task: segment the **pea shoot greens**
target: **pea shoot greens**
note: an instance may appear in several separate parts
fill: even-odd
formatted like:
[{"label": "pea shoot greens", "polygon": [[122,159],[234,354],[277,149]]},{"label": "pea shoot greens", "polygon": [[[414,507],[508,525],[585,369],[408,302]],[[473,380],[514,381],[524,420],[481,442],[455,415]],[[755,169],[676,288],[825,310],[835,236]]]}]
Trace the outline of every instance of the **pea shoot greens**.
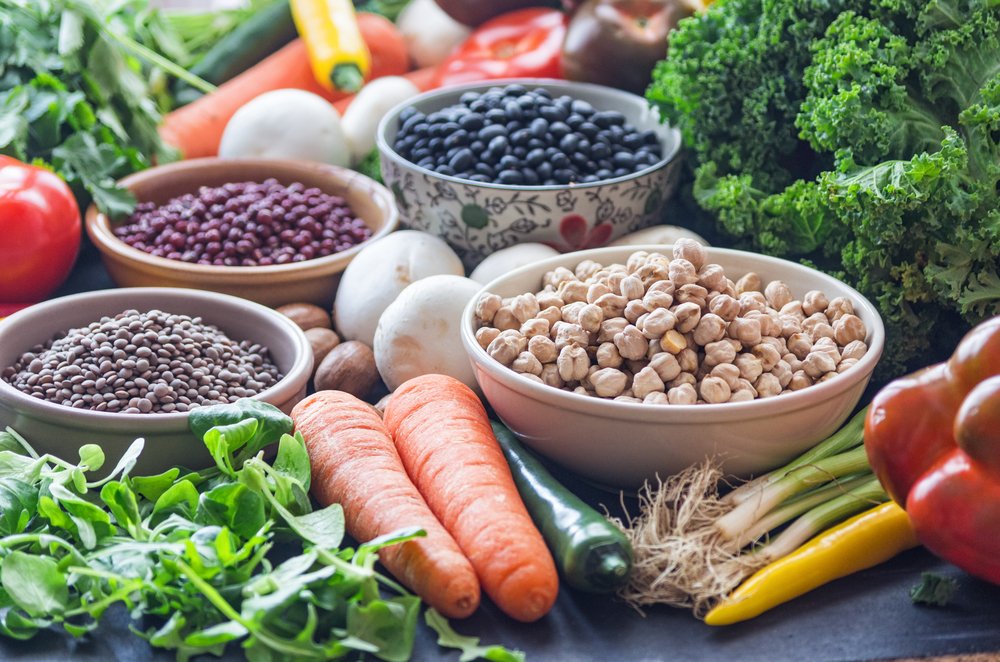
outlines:
[{"label": "pea shoot greens", "polygon": [[[79,637],[94,629],[109,605],[124,602],[134,620],[147,615],[159,624],[137,633],[155,646],[175,650],[179,662],[204,653],[221,655],[228,642],[240,642],[250,662],[310,661],[371,655],[392,662],[410,659],[421,600],[373,568],[380,548],[426,535],[417,527],[396,531],[354,548],[338,549],[344,537],[344,514],[338,504],[314,511],[308,495],[311,468],[302,435],[291,435],[292,421],[273,406],[243,399],[235,404],[200,408],[191,414],[191,429],[203,439],[216,465],[197,473],[176,467],[156,476],[131,476],[145,441],[136,439],[111,473],[97,481],[89,476],[103,467],[106,458],[98,445],[82,446],[77,464],[48,455],[40,455],[12,429],[0,433],[0,635],[27,640],[46,628],[60,627]],[[457,635],[444,618],[429,608],[425,620],[439,635],[439,644],[461,649],[463,662],[481,657],[498,662],[523,662],[523,654],[498,647],[480,647],[477,639]],[[301,543],[301,553],[274,566],[268,556],[277,541]],[[272,465],[264,461],[262,448],[276,441],[279,449]]]}]

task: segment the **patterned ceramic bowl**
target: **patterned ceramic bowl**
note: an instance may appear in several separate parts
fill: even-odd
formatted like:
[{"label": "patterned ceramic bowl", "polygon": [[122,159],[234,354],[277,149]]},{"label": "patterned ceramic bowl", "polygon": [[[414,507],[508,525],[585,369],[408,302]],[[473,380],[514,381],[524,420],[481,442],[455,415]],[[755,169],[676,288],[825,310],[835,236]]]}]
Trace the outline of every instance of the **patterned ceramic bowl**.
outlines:
[{"label": "patterned ceramic bowl", "polygon": [[[605,86],[543,79],[495,80],[432,91],[410,99],[389,112],[378,126],[377,140],[384,183],[394,192],[403,225],[439,236],[452,246],[470,270],[492,252],[523,242],[541,242],[564,252],[599,247],[623,235],[661,222],[662,205],[675,189],[679,171],[680,132],[661,122],[644,98]],[[595,109],[619,111],[640,130],[654,129],[660,135],[663,158],[652,166],[627,176],[586,184],[527,187],[473,182],[436,173],[406,160],[393,150],[400,112],[411,104],[426,114],[457,104],[461,95],[469,91],[481,92],[513,83],[547,90],[555,97],[566,95],[589,102]]]}]

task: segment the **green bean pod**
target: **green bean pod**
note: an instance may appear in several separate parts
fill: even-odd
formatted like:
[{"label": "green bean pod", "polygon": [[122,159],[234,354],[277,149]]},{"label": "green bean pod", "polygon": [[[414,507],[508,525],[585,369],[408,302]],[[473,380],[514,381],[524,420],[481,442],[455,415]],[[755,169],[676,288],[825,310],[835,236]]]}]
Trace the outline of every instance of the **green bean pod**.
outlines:
[{"label": "green bean pod", "polygon": [[596,593],[613,592],[628,582],[634,558],[631,544],[622,532],[597,511],[589,506],[562,485],[523,447],[510,430],[500,423],[492,421],[493,430],[512,472],[519,493],[533,521],[540,531],[549,548],[560,571],[569,585],[579,590]]}]

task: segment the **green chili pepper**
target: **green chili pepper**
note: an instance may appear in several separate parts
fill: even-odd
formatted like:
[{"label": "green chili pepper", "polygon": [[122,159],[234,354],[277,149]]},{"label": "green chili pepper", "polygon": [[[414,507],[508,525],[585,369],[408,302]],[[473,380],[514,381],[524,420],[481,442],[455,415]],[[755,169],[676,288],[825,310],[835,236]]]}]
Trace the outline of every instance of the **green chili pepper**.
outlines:
[{"label": "green chili pepper", "polygon": [[509,429],[497,422],[492,422],[494,432],[512,472],[516,486],[527,509],[551,551],[557,566],[570,586],[583,591],[598,593],[612,592],[627,583],[633,564],[633,551],[629,542],[622,532],[597,511],[589,506],[559,483],[538,461],[527,452]]}]

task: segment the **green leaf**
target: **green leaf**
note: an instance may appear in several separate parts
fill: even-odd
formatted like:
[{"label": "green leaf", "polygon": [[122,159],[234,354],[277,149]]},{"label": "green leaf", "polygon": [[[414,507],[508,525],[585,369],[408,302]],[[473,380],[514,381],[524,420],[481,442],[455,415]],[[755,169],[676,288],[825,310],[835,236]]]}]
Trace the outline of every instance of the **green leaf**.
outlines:
[{"label": "green leaf", "polygon": [[89,471],[97,471],[103,466],[105,459],[104,452],[100,446],[93,444],[85,444],[79,448],[80,465],[86,465]]},{"label": "green leaf", "polygon": [[37,511],[38,495],[38,488],[17,479],[8,477],[0,480],[0,536],[5,536],[23,532],[29,521]]},{"label": "green leaf", "polygon": [[389,662],[404,662],[410,658],[413,646],[416,621],[419,613],[420,599],[415,596],[406,596],[383,600],[376,600],[365,606],[353,601],[348,608],[346,629],[349,636],[371,644],[377,647],[376,657]]},{"label": "green leaf", "polygon": [[384,547],[404,542],[420,537],[426,537],[426,531],[419,527],[406,527],[377,537],[366,543],[359,546],[354,558],[354,563],[358,565],[366,565],[376,552]]},{"label": "green leaf", "polygon": [[256,534],[264,526],[266,519],[264,501],[260,496],[240,483],[228,483],[215,488],[200,497],[200,505],[207,501],[211,501],[223,506],[224,522],[230,530],[244,538],[249,538]]},{"label": "green leaf", "polygon": [[310,487],[311,475],[309,456],[301,432],[296,432],[294,436],[286,434],[281,437],[277,454],[273,466],[275,472],[289,477],[299,482],[304,490],[308,491]]},{"label": "green leaf", "polygon": [[227,621],[205,629],[191,633],[185,638],[184,643],[190,646],[201,647],[207,647],[219,645],[223,645],[227,642],[241,638],[247,635],[249,632],[244,626],[237,622],[233,621]]},{"label": "green leaf", "polygon": [[955,579],[943,576],[930,572],[923,572],[921,583],[912,587],[909,594],[912,602],[940,607],[946,606],[954,597],[960,585]]},{"label": "green leaf", "polygon": [[479,646],[480,638],[462,636],[453,630],[448,621],[433,608],[428,608],[425,614],[425,621],[438,635],[438,645],[446,647],[461,649],[460,662],[469,662],[473,660],[482,658],[495,662],[525,662],[525,655],[520,651],[511,651],[500,646]]},{"label": "green leaf", "polygon": [[0,451],[0,478],[12,478],[30,484],[36,483],[39,479],[41,471],[46,463],[44,459],[36,459],[8,450]]},{"label": "green leaf", "polygon": [[199,495],[197,489],[187,480],[178,482],[160,496],[155,503],[152,514],[155,521],[162,521],[168,514],[178,514],[189,519],[193,517],[197,509],[199,501]]},{"label": "green leaf", "polygon": [[10,432],[5,430],[0,432],[0,452],[7,451],[21,455],[27,455],[26,451],[17,438]]},{"label": "green leaf", "polygon": [[39,618],[26,617],[18,608],[18,606],[5,589],[0,585],[0,634],[19,640],[27,640],[32,638],[40,629],[48,626],[50,621]]},{"label": "green leaf", "polygon": [[234,403],[196,408],[189,416],[189,427],[196,437],[203,439],[208,431],[213,427],[232,424],[249,419],[256,419],[259,424],[254,438],[248,441],[234,463],[237,468],[247,459],[255,455],[264,447],[279,440],[282,435],[292,433],[293,421],[279,409],[273,405],[249,398],[241,398]]},{"label": "green leaf", "polygon": [[142,532],[141,518],[135,493],[127,485],[117,481],[111,481],[103,486],[100,495],[102,500],[112,512],[118,525],[126,529],[133,538],[141,540],[146,537]]},{"label": "green leaf", "polygon": [[13,601],[32,616],[38,616],[63,613],[69,604],[69,594],[66,577],[59,569],[56,562],[47,557],[30,555],[20,551],[14,551],[5,557],[0,565],[0,581]]},{"label": "green leaf", "polygon": [[133,490],[149,500],[154,502],[168,489],[172,486],[177,479],[180,473],[179,469],[175,467],[163,473],[153,476],[143,476],[131,477],[130,482]]},{"label": "green leaf", "polygon": [[67,9],[62,12],[58,36],[58,52],[60,56],[65,57],[75,54],[84,44],[84,35],[83,31],[84,23],[84,19],[79,12],[69,9]]},{"label": "green leaf", "polygon": [[26,159],[26,153],[29,125],[28,121],[23,114],[28,105],[29,97],[27,88],[19,87],[11,91],[6,97],[0,110],[0,152],[22,160]]},{"label": "green leaf", "polygon": [[321,548],[332,549],[338,548],[343,539],[345,528],[345,521],[342,507],[335,503],[321,510],[300,516],[288,515],[283,515],[290,528],[305,540]]}]

